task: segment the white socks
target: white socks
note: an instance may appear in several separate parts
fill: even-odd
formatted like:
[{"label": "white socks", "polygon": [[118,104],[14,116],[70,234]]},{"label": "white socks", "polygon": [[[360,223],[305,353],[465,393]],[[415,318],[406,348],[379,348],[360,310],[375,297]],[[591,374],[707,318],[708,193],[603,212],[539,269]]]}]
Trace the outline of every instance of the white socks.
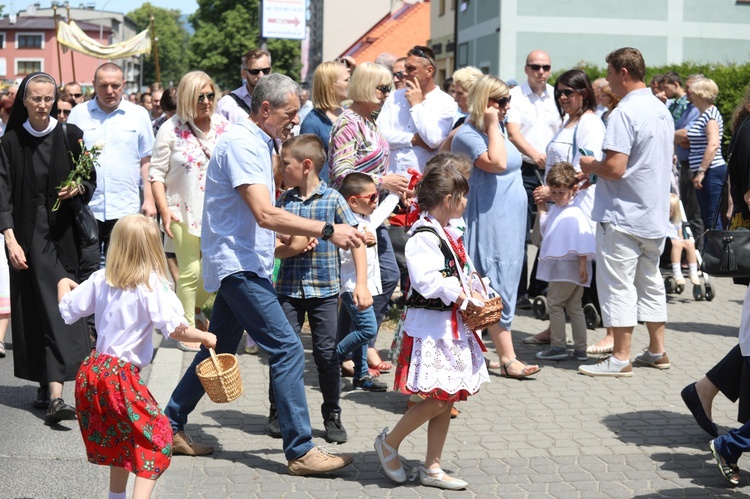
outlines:
[{"label": "white socks", "polygon": [[108,499],[127,499],[127,492],[117,493],[110,491],[108,493]]},{"label": "white socks", "polygon": [[610,357],[610,362],[618,366],[625,366],[631,363],[629,360],[625,361],[622,361],[618,359],[613,355],[611,356]]},{"label": "white socks", "polygon": [[698,278],[698,270],[697,263],[689,263],[689,273],[691,280],[693,277]]},{"label": "white socks", "polygon": [[677,263],[672,263],[672,271],[673,275],[676,280],[680,280],[682,278],[682,274],[681,265],[678,261]]}]

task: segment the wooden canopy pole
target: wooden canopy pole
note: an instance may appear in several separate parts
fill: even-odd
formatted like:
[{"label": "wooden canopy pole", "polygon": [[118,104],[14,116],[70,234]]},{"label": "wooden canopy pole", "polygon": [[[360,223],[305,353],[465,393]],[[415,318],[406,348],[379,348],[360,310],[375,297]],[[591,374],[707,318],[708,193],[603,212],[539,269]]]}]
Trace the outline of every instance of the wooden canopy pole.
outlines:
[{"label": "wooden canopy pole", "polygon": [[57,51],[57,57],[59,72],[59,78],[58,83],[61,84],[63,79],[62,72],[60,46],[58,39],[57,40],[58,34],[58,26],[57,5],[54,1],[52,5],[53,9],[53,13],[55,30]]},{"label": "wooden canopy pole", "polygon": [[155,25],[154,21],[155,19],[152,14],[150,17],[150,24],[152,40],[154,50],[155,64],[156,79],[159,84],[161,83],[160,75],[160,71],[158,51],[158,39],[155,32]]},{"label": "wooden canopy pole", "polygon": [[[74,50],[70,50],[71,61],[72,71],[72,81],[77,83],[75,67],[74,56]],[[70,11],[70,7],[68,2],[67,1],[65,5],[66,9],[67,17],[69,23],[71,20]]]}]

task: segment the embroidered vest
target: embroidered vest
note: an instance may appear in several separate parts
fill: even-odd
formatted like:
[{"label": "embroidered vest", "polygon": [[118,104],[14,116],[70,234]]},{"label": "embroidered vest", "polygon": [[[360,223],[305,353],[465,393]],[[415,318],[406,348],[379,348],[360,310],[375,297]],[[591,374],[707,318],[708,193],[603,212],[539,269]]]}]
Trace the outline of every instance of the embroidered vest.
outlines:
[{"label": "embroidered vest", "polygon": [[[440,242],[440,249],[445,259],[445,267],[440,271],[444,278],[451,277],[455,277],[459,278],[459,272],[455,258],[447,242],[439,235],[435,229],[427,226],[423,226],[416,229],[413,233],[428,232],[435,234],[438,238]],[[447,311],[452,310],[453,304],[447,305],[439,298],[428,299],[424,297],[411,287],[405,303],[406,307],[411,308],[418,308],[441,311]]]}]

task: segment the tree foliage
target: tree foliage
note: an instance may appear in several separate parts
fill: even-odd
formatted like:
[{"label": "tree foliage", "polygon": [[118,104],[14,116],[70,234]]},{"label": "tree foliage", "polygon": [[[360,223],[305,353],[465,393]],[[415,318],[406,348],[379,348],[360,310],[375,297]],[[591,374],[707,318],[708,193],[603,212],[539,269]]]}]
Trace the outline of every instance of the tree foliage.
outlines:
[{"label": "tree foliage", "polygon": [[[177,85],[183,74],[189,70],[187,53],[189,35],[181,19],[180,10],[166,9],[154,6],[147,2],[126,15],[137,24],[139,31],[146,29],[149,24],[149,18],[153,15],[156,36],[158,40],[158,52],[161,80],[162,84],[167,87],[171,84]],[[153,55],[144,59],[143,70],[143,82],[146,86],[157,81],[156,75],[155,60]]]},{"label": "tree foliage", "polygon": [[[195,30],[189,41],[191,67],[200,69],[208,73],[223,90],[237,88],[241,83],[241,57],[248,51],[259,47],[260,25],[259,0],[198,0],[198,9],[189,19]],[[272,56],[274,72],[283,73],[297,80],[299,76],[300,66],[300,42],[296,40],[268,39],[268,50]]]}]

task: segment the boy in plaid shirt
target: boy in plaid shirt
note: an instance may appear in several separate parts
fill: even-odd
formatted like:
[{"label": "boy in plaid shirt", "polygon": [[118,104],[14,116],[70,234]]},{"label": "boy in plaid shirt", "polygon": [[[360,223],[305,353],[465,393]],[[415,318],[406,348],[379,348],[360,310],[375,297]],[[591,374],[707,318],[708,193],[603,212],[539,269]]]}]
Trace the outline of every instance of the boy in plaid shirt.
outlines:
[{"label": "boy in plaid shirt", "polygon": [[[336,352],[337,338],[337,311],[340,286],[340,263],[338,249],[328,239],[333,233],[333,224],[348,224],[356,227],[359,223],[342,196],[319,179],[319,174],[326,160],[326,154],[321,140],[313,134],[305,134],[286,140],[281,150],[282,170],[285,185],[289,188],[278,199],[275,205],[298,216],[327,222],[321,240],[299,236],[288,238],[280,235],[275,256],[283,258],[276,285],[279,301],[292,327],[299,334],[307,314],[309,320],[313,343],[313,356],[317,367],[320,389],[323,396],[322,413],[328,442],[345,443],[348,436],[341,422],[339,360]],[[357,306],[364,309],[372,304],[372,297],[367,286],[367,264],[365,246],[351,250],[357,269],[357,283],[353,295]],[[270,389],[271,411],[268,429],[272,436],[280,436],[275,410],[273,393]]]}]

